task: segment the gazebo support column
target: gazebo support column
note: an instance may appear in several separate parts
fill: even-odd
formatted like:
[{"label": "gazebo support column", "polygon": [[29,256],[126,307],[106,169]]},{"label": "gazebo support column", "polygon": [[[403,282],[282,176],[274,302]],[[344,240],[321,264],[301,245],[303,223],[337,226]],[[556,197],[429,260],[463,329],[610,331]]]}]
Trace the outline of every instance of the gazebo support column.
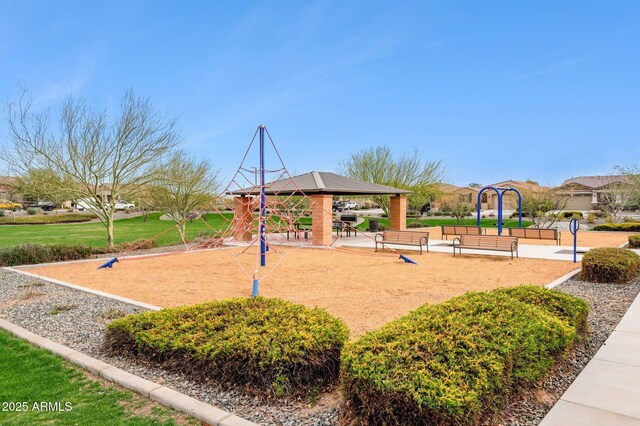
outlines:
[{"label": "gazebo support column", "polygon": [[252,233],[251,231],[252,225],[251,198],[246,196],[242,196],[234,198],[234,214],[233,225],[235,240],[238,241],[251,241],[252,237]]},{"label": "gazebo support column", "polygon": [[311,195],[312,205],[312,237],[313,245],[326,246],[332,245],[332,202],[333,196],[324,194]]},{"label": "gazebo support column", "polygon": [[390,230],[406,230],[407,197],[403,194],[392,196],[390,198]]}]

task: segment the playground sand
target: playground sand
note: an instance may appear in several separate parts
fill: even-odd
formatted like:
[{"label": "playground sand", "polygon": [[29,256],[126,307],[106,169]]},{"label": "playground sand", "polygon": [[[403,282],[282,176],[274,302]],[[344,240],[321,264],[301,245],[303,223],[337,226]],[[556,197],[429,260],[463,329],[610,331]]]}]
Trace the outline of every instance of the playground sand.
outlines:
[{"label": "playground sand", "polygon": [[[520,258],[513,260],[507,257],[466,255],[454,258],[451,254],[406,252],[419,265],[405,264],[393,253],[374,254],[372,250],[301,248],[282,248],[283,256],[272,251],[268,257],[268,264],[260,274],[260,295],[268,297],[277,297],[314,307],[322,307],[346,322],[355,336],[380,327],[391,320],[403,315],[425,303],[437,303],[469,291],[480,291],[523,284],[544,285],[577,268],[572,262]],[[221,249],[123,260],[111,269],[95,269],[105,260],[25,268],[30,272],[163,307],[171,307],[233,297],[248,297],[251,293],[253,271],[257,257],[253,254],[237,255],[240,249]],[[249,277],[242,272],[243,267]]]}]

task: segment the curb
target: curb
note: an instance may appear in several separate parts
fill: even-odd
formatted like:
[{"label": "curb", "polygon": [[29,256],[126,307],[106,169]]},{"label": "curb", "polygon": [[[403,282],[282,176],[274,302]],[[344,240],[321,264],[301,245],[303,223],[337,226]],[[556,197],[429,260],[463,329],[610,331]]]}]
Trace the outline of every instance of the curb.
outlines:
[{"label": "curb", "polygon": [[581,272],[581,268],[579,268],[575,270],[570,272],[559,278],[546,285],[545,284],[545,288],[550,289],[552,289],[567,281]]},{"label": "curb", "polygon": [[143,308],[154,311],[159,311],[163,308],[157,306],[127,298],[77,285],[33,273],[10,267],[5,267],[1,269],[35,278],[58,285],[76,290],[95,295],[108,298]]},{"label": "curb", "polygon": [[23,339],[36,346],[49,351],[72,363],[101,377],[145,396],[163,405],[185,413],[201,421],[214,426],[258,426],[257,424],[244,419],[238,416],[205,403],[174,390],[142,378],[80,352],[37,335],[19,326],[0,318],[0,327],[18,337]]}]

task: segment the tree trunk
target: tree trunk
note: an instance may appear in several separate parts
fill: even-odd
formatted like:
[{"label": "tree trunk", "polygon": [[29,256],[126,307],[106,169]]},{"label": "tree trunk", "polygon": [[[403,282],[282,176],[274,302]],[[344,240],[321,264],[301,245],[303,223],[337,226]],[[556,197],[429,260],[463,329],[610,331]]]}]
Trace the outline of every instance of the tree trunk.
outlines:
[{"label": "tree trunk", "polygon": [[114,230],[113,217],[114,216],[110,215],[107,218],[106,229],[107,227],[107,245],[110,249],[114,247]]}]

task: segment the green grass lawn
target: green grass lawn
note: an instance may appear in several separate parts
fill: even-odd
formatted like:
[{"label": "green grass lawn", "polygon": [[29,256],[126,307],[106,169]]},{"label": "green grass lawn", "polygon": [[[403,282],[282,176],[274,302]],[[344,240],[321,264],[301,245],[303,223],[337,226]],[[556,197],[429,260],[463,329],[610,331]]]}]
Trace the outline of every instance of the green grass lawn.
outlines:
[{"label": "green grass lawn", "polygon": [[[201,424],[196,420],[161,406],[128,390],[124,390],[114,385],[104,385],[87,377],[84,373],[51,353],[34,347],[0,329],[0,425],[28,425],[45,424],[68,425],[158,425]],[[42,402],[60,403],[61,410],[49,410],[37,411],[33,406],[40,407]],[[27,407],[27,411],[16,411],[15,403],[19,403],[21,408]]]},{"label": "green grass lawn", "polygon": [[[63,224],[49,225],[10,225],[0,226],[0,248],[13,246],[25,243],[52,244],[82,244],[93,247],[101,247],[106,245],[106,232],[104,226],[99,222],[86,223]],[[149,239],[163,232],[168,231],[155,239],[160,246],[178,244],[181,240],[172,221],[160,221],[161,212],[149,215],[147,222],[142,216],[116,220],[114,224],[114,231],[116,244],[142,239]],[[229,226],[233,217],[233,212],[208,214],[203,217],[210,226],[216,229]],[[186,224],[187,237],[192,238],[202,232],[208,232],[212,231],[201,220],[197,219]],[[408,219],[407,223],[418,221],[427,226],[453,225],[457,223],[455,219],[449,218],[429,218],[427,219]],[[480,220],[483,227],[497,227],[497,218],[485,218]],[[506,219],[504,227],[517,227],[517,220]],[[369,218],[365,218],[365,222],[359,225],[358,229],[365,230],[369,228]],[[311,225],[311,217],[302,217],[299,221],[306,225]],[[475,219],[465,219],[463,224],[476,225]],[[389,218],[379,218],[380,222],[389,225]],[[523,221],[523,226],[531,225],[530,221]]]},{"label": "green grass lawn", "polygon": [[[426,227],[429,227],[445,225],[469,225],[476,226],[477,223],[476,219],[464,219],[460,224],[453,218],[432,217],[427,219],[407,219],[407,224],[414,222],[419,222]],[[487,228],[497,228],[497,218],[481,218],[481,226]],[[504,228],[518,227],[518,219],[503,219]],[[364,222],[356,227],[359,229],[366,230],[369,228],[369,219],[367,216]],[[380,218],[379,222],[389,226],[390,222],[388,218]],[[524,219],[522,222],[523,227],[528,227],[533,223]]]},{"label": "green grass lawn", "polygon": [[[12,225],[0,226],[0,247],[9,247],[25,243],[54,244],[82,244],[93,247],[106,246],[106,230],[100,221],[90,223],[45,225]],[[115,244],[142,239],[149,239],[166,230],[170,230],[156,239],[161,246],[175,244],[181,241],[177,230],[171,221],[160,221],[161,212],[149,215],[147,222],[140,216],[117,220],[114,223]],[[233,212],[220,214],[208,214],[204,216],[208,224],[217,230],[231,222]],[[202,231],[211,231],[201,220],[197,219],[186,224],[187,237],[192,238]]]}]

